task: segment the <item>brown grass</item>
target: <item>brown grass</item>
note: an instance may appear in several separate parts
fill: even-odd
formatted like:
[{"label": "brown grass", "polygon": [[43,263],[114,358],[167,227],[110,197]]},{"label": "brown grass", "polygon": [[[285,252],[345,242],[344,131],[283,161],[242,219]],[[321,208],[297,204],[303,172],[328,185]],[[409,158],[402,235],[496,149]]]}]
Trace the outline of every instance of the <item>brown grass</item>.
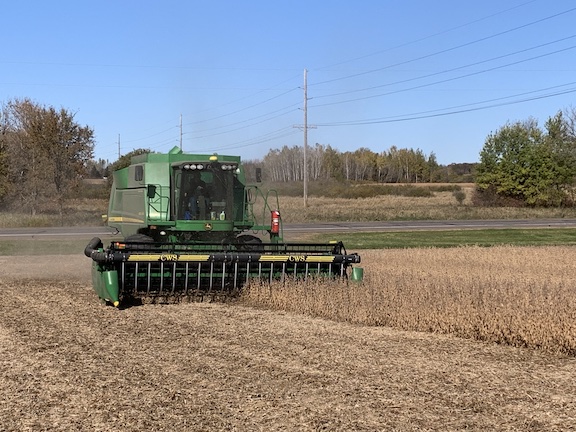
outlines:
[{"label": "brown grass", "polygon": [[62,217],[60,216],[58,203],[54,201],[45,201],[40,204],[37,210],[37,214],[33,215],[28,212],[24,213],[17,211],[4,211],[0,212],[0,228],[29,227],[66,226],[87,226],[102,225],[102,214],[107,213],[107,200],[99,199],[78,198],[65,200]]},{"label": "brown grass", "polygon": [[450,334],[462,337],[565,354],[576,355],[576,296],[573,289],[576,272],[573,260],[576,249],[572,247],[495,247],[491,248],[464,247],[448,249],[419,249],[372,251],[362,251],[364,283],[345,283],[318,281],[311,284],[285,283],[270,287],[254,285],[244,294],[247,304],[295,312],[363,325],[382,325],[403,329]]},{"label": "brown grass", "polygon": [[[354,221],[421,220],[522,219],[531,218],[576,218],[576,208],[540,208],[536,209],[513,207],[488,208],[476,207],[471,204],[474,188],[473,184],[458,184],[465,197],[461,203],[452,191],[435,191],[430,197],[413,197],[390,195],[380,195],[364,198],[343,198],[325,197],[313,195],[308,198],[308,205],[305,209],[303,198],[285,195],[278,198],[283,222],[291,223]],[[101,215],[107,213],[107,199],[97,199],[93,197],[66,200],[63,219],[59,218],[57,202],[44,202],[39,209],[39,214],[34,216],[17,212],[0,212],[0,228],[21,227],[96,225],[102,225]],[[263,205],[256,205],[254,209],[259,223],[269,223],[269,213],[263,211]],[[413,188],[438,188],[443,184],[416,184]],[[361,189],[363,185],[356,185],[353,189]],[[275,203],[270,202],[271,208],[276,208]],[[392,185],[380,185],[385,188]]]},{"label": "brown grass", "polygon": [[285,223],[291,223],[333,221],[373,221],[396,220],[438,220],[511,219],[576,217],[576,209],[556,208],[540,208],[536,209],[512,207],[490,208],[475,207],[471,205],[471,190],[463,188],[466,194],[463,204],[459,204],[452,192],[435,192],[433,197],[376,196],[378,197],[353,199],[312,197],[308,197],[308,207],[304,207],[303,197],[281,197],[280,201],[282,217]]}]

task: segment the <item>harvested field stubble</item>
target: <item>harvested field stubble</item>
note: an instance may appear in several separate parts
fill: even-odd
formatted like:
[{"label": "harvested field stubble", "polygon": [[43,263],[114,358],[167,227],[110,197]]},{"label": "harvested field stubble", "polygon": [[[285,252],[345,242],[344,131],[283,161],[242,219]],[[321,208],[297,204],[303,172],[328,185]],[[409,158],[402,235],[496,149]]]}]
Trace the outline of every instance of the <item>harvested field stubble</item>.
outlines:
[{"label": "harvested field stubble", "polygon": [[313,284],[278,284],[271,289],[254,285],[244,294],[247,304],[285,310],[365,325],[383,325],[402,329],[442,333],[520,347],[525,347],[572,355],[576,355],[576,264],[574,247],[466,247],[447,249],[417,249],[362,251],[364,283],[329,283],[317,281]]},{"label": "harvested field stubble", "polygon": [[321,431],[457,431],[461,430],[556,431],[573,430],[576,423],[576,359],[528,350],[481,343],[441,335],[393,330],[385,327],[366,327],[227,304],[148,305],[121,310],[100,306],[88,284],[63,280],[0,280],[0,432],[56,431]]},{"label": "harvested field stubble", "polygon": [[[89,260],[82,255],[0,256],[0,432],[65,431],[391,431],[576,431],[575,295],[574,247],[515,248],[511,247],[361,251],[365,278],[364,284],[298,285],[254,288],[243,300],[259,309],[236,304],[147,305],[120,310],[100,305],[90,286]],[[370,209],[367,219],[438,215],[425,208],[415,209],[405,200],[390,208],[395,201],[312,199],[310,208],[302,212],[300,198],[292,205],[283,203],[285,220],[314,220],[321,211],[347,221],[360,206]],[[468,217],[489,216],[455,204],[454,196],[446,195],[445,215]],[[517,208],[500,217],[522,217]],[[480,343],[470,338],[499,342]]]}]

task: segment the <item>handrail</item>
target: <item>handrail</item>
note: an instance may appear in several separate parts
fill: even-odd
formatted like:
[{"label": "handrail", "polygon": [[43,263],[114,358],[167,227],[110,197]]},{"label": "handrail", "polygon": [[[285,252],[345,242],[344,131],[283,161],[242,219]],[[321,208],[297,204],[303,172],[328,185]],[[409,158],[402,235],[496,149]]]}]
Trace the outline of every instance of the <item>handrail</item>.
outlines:
[{"label": "handrail", "polygon": [[169,211],[170,197],[163,194],[163,189],[167,189],[159,185],[154,185],[156,188],[156,194],[152,197],[148,197],[148,219],[154,221],[169,221],[170,212]]}]

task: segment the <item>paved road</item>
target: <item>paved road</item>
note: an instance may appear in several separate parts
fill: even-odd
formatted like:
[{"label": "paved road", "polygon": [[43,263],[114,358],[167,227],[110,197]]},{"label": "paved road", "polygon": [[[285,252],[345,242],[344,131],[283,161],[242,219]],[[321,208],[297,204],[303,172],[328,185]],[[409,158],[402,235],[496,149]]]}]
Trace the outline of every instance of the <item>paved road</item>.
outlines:
[{"label": "paved road", "polygon": [[320,232],[372,232],[395,231],[440,230],[485,229],[516,228],[559,228],[576,227],[576,219],[526,219],[524,220],[481,220],[421,221],[392,221],[370,222],[325,223],[309,224],[291,224],[284,227],[284,231],[291,232],[305,233]]},{"label": "paved road", "polygon": [[[403,221],[320,223],[312,224],[284,224],[284,236],[302,234],[309,234],[327,232],[351,233],[356,232],[416,231],[421,230],[447,230],[480,229],[523,228],[576,228],[576,219],[525,219],[521,220],[471,220],[463,221],[459,220],[449,221]],[[38,228],[20,228],[0,229],[0,239],[14,237],[25,237],[29,238],[48,237],[92,237],[96,236],[103,237],[112,235],[113,231],[103,226],[98,227],[60,227]]]},{"label": "paved road", "polygon": [[5,238],[21,238],[58,237],[81,237],[108,236],[113,234],[113,231],[103,226],[99,227],[53,227],[31,228],[16,228],[0,229],[0,239]]}]

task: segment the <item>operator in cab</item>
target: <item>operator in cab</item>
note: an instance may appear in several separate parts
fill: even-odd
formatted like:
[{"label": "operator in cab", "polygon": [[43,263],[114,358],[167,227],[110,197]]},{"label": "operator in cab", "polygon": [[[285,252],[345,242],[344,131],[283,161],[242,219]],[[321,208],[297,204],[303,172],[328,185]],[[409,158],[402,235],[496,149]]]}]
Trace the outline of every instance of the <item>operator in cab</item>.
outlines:
[{"label": "operator in cab", "polygon": [[186,204],[185,220],[204,220],[209,218],[207,216],[209,213],[208,189],[206,184],[201,177],[201,172],[197,171],[189,171],[185,183],[184,184],[183,193]]}]

